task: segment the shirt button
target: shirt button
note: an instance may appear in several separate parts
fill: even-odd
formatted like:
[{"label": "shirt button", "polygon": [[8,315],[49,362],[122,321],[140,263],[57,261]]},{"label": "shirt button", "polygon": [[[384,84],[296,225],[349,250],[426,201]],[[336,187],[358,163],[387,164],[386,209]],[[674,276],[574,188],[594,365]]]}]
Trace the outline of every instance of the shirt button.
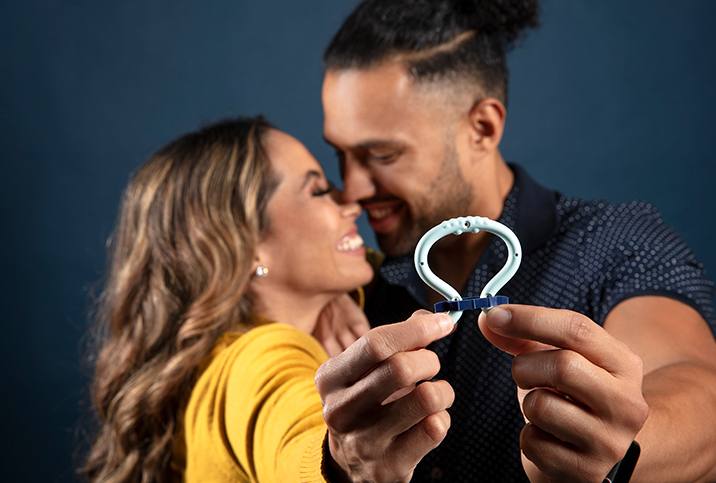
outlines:
[{"label": "shirt button", "polygon": [[436,466],[431,469],[430,474],[432,480],[441,480],[443,477],[443,472],[440,468]]}]

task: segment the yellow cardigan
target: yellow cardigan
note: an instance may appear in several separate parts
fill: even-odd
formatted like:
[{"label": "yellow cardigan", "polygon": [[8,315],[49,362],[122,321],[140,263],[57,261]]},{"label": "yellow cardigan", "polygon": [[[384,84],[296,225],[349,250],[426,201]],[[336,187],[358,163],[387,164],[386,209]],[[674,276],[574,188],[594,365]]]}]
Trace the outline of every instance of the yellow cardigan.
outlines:
[{"label": "yellow cardigan", "polygon": [[183,433],[177,436],[176,464],[184,470],[184,482],[327,482],[322,472],[324,443],[327,429],[322,417],[322,405],[314,383],[315,371],[327,358],[324,348],[313,337],[291,326],[257,320],[260,325],[244,333],[234,332],[223,335],[203,366],[203,370],[193,389],[183,415]]}]

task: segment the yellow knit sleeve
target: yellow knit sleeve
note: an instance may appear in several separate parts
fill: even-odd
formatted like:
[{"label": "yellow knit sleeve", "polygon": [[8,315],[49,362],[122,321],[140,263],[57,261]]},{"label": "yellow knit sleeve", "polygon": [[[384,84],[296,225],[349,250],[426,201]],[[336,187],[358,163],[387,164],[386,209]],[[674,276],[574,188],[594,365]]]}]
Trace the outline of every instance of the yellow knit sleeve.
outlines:
[{"label": "yellow knit sleeve", "polygon": [[[233,475],[224,481],[275,482],[326,482],[322,473],[323,445],[327,430],[322,417],[322,405],[314,383],[315,371],[328,358],[322,347],[313,337],[290,326],[276,323],[257,327],[240,336],[220,352],[207,367],[193,391],[185,420],[193,420],[195,442],[187,432],[187,469],[184,480],[190,482],[189,473],[197,475],[196,481],[206,481],[208,468],[201,471],[196,463],[191,471],[192,451],[214,451],[204,460],[215,465],[216,457],[223,452],[227,455],[219,463],[233,467],[222,470],[223,475]],[[210,428],[202,443],[195,438],[202,430],[201,425]],[[213,395],[212,397],[194,398],[195,394]],[[210,472],[218,472],[216,465]]]}]

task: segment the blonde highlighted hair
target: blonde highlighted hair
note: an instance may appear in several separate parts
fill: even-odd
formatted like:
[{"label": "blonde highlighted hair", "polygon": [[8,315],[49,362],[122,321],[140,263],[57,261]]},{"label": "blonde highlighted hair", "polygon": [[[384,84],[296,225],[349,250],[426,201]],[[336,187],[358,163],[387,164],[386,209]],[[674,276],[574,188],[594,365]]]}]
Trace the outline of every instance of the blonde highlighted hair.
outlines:
[{"label": "blonde highlighted hair", "polygon": [[159,151],[136,174],[125,190],[111,246],[109,268],[95,323],[95,353],[92,395],[100,426],[85,463],[85,473],[90,482],[176,482],[180,476],[171,466],[175,436],[180,428],[179,415],[191,389],[198,367],[210,352],[220,335],[250,320],[251,306],[247,291],[258,241],[267,224],[266,205],[276,184],[261,140],[271,126],[262,118],[226,120],[177,139]]}]

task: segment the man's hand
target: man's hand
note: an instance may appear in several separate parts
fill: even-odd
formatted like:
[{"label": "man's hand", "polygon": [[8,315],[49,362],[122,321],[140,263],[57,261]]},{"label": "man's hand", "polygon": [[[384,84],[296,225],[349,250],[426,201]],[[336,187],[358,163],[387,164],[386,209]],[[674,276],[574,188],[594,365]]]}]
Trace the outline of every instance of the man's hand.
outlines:
[{"label": "man's hand", "polygon": [[519,389],[520,404],[527,422],[520,439],[525,470],[532,482],[601,482],[610,470],[623,456],[646,420],[649,408],[642,394],[643,367],[641,359],[624,344],[588,318],[575,312],[537,307],[511,305],[491,309],[486,317],[481,315],[479,321],[480,329],[488,340],[498,348],[515,356],[512,372]]},{"label": "man's hand", "polygon": [[322,311],[312,335],[320,342],[329,356],[333,356],[340,353],[370,330],[370,325],[363,311],[352,297],[347,293],[339,296]]},{"label": "man's hand", "polygon": [[373,329],[342,353],[331,358],[318,369],[316,376],[316,384],[324,406],[324,418],[329,428],[328,439],[333,469],[343,481],[409,482],[417,463],[443,440],[450,425],[450,418],[446,410],[454,400],[453,388],[445,381],[428,381],[438,373],[440,366],[436,354],[424,348],[429,344],[449,334],[454,326],[447,315],[418,311],[406,321]]}]

